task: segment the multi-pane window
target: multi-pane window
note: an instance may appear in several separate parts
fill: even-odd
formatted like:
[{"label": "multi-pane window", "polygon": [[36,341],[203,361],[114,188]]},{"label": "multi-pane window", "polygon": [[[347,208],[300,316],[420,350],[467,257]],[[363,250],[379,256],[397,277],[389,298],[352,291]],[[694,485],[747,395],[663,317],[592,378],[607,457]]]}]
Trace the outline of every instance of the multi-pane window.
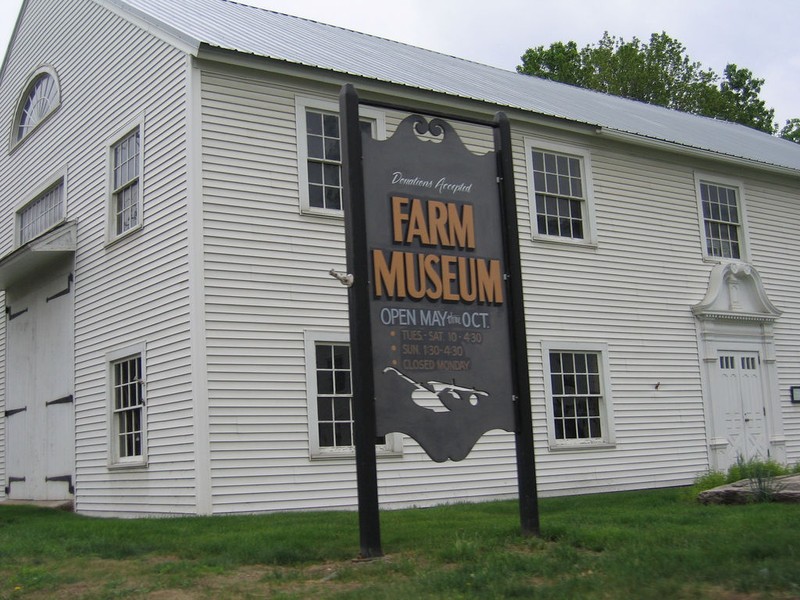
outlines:
[{"label": "multi-pane window", "polygon": [[314,111],[306,110],[306,127],[308,162],[307,161],[309,203],[310,207],[340,210],[342,206],[341,161],[341,149],[339,119],[337,115]]},{"label": "multi-pane window", "polygon": [[[308,201],[310,207],[315,208],[338,210],[342,209],[341,139],[339,118],[337,114],[308,109],[306,109],[306,141],[307,145]],[[370,121],[361,121],[362,131],[371,132],[372,126]]]},{"label": "multi-pane window", "polygon": [[142,355],[135,355],[111,362],[111,386],[114,428],[113,433],[113,440],[115,457],[120,460],[144,457],[143,437],[144,433],[144,391],[142,371]]},{"label": "multi-pane window", "polygon": [[316,398],[317,412],[317,424],[319,436],[319,444],[320,448],[331,447],[354,446],[351,368],[349,346],[344,344],[319,343],[315,345],[317,394]]},{"label": "multi-pane window", "polygon": [[581,240],[585,238],[585,211],[586,193],[581,159],[577,156],[545,151],[532,148],[532,169],[535,198],[535,208],[536,228],[539,235],[554,236]]},{"label": "multi-pane window", "polygon": [[140,225],[140,131],[138,127],[111,147],[112,158],[112,201],[111,205],[114,235],[119,235]]},{"label": "multi-pane window", "polygon": [[64,188],[62,180],[37,197],[18,212],[17,217],[20,245],[25,244],[61,221],[64,217]]},{"label": "multi-pane window", "polygon": [[[296,120],[298,147],[298,170],[300,190],[300,208],[302,212],[322,215],[339,216],[343,215],[342,140],[342,127],[338,113],[338,103],[318,98],[305,98],[297,96],[296,101]],[[385,116],[383,112],[369,107],[359,107],[361,132],[366,132],[378,139],[385,137]]]},{"label": "multi-pane window", "polygon": [[[353,400],[353,376],[348,334],[344,332],[322,332],[306,331],[305,336],[305,347],[306,351],[309,427],[309,450],[311,458],[349,456],[355,453],[355,420]],[[398,434],[376,437],[376,451],[381,454],[401,452],[402,440]]]},{"label": "multi-pane window", "polygon": [[15,136],[15,141],[20,141],[57,107],[60,100],[58,84],[54,76],[46,72],[38,75],[31,84],[19,111]]},{"label": "multi-pane window", "polygon": [[704,182],[699,183],[706,244],[706,252],[709,257],[736,259],[741,258],[741,242],[740,237],[741,217],[736,188]]},{"label": "multi-pane window", "polygon": [[602,410],[603,396],[601,383],[600,362],[600,354],[596,352],[580,352],[552,351],[549,353],[554,435],[556,440],[603,440]]}]

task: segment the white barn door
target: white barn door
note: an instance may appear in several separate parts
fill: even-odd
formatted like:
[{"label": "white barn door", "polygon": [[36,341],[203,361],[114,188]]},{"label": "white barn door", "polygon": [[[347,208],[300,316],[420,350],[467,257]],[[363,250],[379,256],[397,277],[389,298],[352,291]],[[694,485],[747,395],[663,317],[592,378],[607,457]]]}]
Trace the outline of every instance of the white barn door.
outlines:
[{"label": "white barn door", "polygon": [[38,460],[30,443],[30,422],[34,408],[28,400],[34,395],[35,379],[32,375],[33,333],[33,326],[29,310],[19,308],[19,304],[11,301],[14,297],[8,292],[6,296],[7,315],[6,406],[5,416],[6,430],[6,475],[5,492],[9,498],[32,498],[31,481],[25,475],[29,471],[28,464]]},{"label": "white barn door", "polygon": [[64,500],[72,498],[74,482],[73,324],[73,289],[70,269],[64,268],[33,285],[8,289],[6,297],[7,315],[6,458],[6,495],[12,499],[41,500]]},{"label": "white barn door", "polygon": [[729,351],[720,351],[718,364],[719,382],[718,402],[722,403],[721,411],[724,415],[724,430],[729,446],[729,460],[734,462],[738,456],[746,460],[755,458],[767,459],[769,455],[766,428],[766,413],[761,376],[761,363],[758,352]]}]

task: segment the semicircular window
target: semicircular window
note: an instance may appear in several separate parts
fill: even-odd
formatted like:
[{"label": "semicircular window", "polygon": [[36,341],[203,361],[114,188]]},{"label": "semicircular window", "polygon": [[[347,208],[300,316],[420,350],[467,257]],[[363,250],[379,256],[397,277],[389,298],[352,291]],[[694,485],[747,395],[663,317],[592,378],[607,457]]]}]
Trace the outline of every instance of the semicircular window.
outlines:
[{"label": "semicircular window", "polygon": [[51,73],[45,71],[36,75],[29,87],[20,106],[16,132],[15,141],[20,141],[26,136],[54,110],[60,104],[60,95],[57,80]]}]

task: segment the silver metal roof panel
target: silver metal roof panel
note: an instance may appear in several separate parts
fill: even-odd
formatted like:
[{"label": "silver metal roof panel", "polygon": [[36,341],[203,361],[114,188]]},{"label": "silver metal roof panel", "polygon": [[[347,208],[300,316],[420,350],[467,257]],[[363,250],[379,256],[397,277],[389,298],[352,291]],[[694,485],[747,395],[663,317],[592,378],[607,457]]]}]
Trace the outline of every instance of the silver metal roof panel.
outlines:
[{"label": "silver metal roof panel", "polygon": [[592,125],[607,130],[710,152],[800,172],[800,145],[740,125],[684,113],[492,67],[373,36],[225,0],[105,0],[104,2],[136,16],[197,49],[201,43],[220,48],[475,100]]}]

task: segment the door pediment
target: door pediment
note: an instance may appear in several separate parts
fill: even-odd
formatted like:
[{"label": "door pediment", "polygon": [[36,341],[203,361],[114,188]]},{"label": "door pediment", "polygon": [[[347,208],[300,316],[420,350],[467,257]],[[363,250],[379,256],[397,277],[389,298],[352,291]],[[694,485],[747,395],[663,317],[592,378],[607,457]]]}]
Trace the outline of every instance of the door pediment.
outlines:
[{"label": "door pediment", "polygon": [[755,268],[745,263],[723,263],[715,266],[710,273],[708,288],[703,300],[691,308],[693,313],[699,320],[742,320],[768,322],[774,322],[782,313],[770,301],[759,275]]}]

